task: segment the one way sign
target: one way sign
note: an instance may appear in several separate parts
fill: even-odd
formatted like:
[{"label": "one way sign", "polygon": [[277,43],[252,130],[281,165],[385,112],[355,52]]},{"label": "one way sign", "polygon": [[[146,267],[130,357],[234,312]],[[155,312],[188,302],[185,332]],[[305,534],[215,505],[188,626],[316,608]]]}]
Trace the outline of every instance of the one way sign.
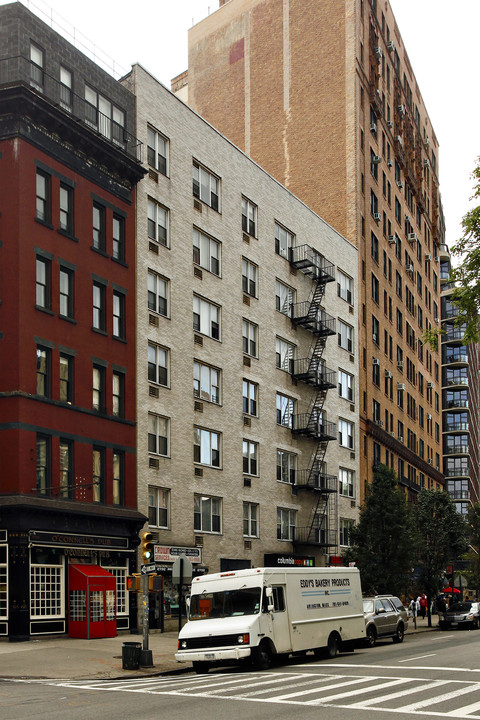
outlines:
[{"label": "one way sign", "polygon": [[154,573],[156,572],[156,564],[154,563],[148,563],[150,564],[145,564],[141,566],[141,573],[142,575]]}]

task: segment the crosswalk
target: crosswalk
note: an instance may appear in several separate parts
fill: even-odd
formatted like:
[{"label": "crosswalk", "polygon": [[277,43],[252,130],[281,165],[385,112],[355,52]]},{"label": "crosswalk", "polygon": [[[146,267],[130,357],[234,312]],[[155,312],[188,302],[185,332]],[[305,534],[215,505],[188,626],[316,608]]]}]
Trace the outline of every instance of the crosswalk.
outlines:
[{"label": "crosswalk", "polygon": [[203,698],[212,698],[309,706],[347,708],[359,711],[378,710],[415,715],[480,720],[480,682],[454,679],[430,679],[415,677],[397,677],[370,674],[364,675],[300,672],[274,672],[250,673],[214,674],[202,676],[144,678],[140,679],[91,681],[49,681],[49,684],[85,690],[108,691]]}]

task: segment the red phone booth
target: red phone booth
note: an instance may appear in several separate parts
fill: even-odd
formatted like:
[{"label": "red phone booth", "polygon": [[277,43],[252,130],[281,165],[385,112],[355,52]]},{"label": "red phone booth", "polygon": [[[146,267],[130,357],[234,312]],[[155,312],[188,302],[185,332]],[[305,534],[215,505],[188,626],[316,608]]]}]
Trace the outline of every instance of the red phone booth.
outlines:
[{"label": "red phone booth", "polygon": [[69,637],[89,639],[117,636],[116,619],[116,578],[104,568],[98,565],[72,564],[69,567]]}]

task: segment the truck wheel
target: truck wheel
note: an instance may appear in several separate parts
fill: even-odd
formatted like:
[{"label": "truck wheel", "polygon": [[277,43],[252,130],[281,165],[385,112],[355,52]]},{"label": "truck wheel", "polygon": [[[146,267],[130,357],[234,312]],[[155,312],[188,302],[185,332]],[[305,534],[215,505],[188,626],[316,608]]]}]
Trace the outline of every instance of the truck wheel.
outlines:
[{"label": "truck wheel", "polygon": [[266,670],[270,668],[272,663],[272,653],[270,649],[266,643],[261,643],[254,653],[253,662],[254,666],[259,670]]},{"label": "truck wheel", "polygon": [[339,648],[339,639],[337,634],[333,633],[329,636],[326,652],[326,657],[331,659],[337,656]]},{"label": "truck wheel", "polygon": [[367,646],[372,647],[376,646],[376,641],[377,637],[375,628],[370,626],[367,630],[366,637],[366,642]]},{"label": "truck wheel", "polygon": [[193,670],[198,674],[203,674],[208,673],[209,670],[211,666],[208,662],[202,661],[194,661],[192,662]]},{"label": "truck wheel", "polygon": [[392,639],[394,643],[399,643],[403,642],[404,636],[404,627],[403,623],[400,623]]}]

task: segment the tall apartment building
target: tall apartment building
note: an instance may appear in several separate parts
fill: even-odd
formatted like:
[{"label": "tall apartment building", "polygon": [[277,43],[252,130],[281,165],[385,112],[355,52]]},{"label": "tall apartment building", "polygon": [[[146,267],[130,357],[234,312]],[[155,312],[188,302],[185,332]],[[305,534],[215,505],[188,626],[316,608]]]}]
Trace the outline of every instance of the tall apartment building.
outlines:
[{"label": "tall apartment building", "polygon": [[463,346],[465,327],[454,324],[459,312],[450,299],[455,285],[449,281],[451,266],[451,257],[447,245],[443,243],[440,247],[440,277],[441,287],[442,333],[440,337],[442,356],[442,394],[443,420],[442,424],[445,486],[460,514],[465,515],[472,504],[480,502],[479,453],[479,419],[478,415],[479,401],[479,344]]},{"label": "tall apartment building", "polygon": [[421,487],[443,488],[441,465],[440,354],[421,341],[424,330],[436,326],[440,314],[439,247],[445,240],[438,179],[438,143],[389,3],[375,0],[220,0],[220,8],[189,31],[189,70],[173,81],[173,86],[192,107],[358,247],[358,286],[359,332],[354,347],[359,360],[361,490],[372,478],[372,469],[379,461],[394,468],[411,501]]},{"label": "tall apartment building", "polygon": [[136,97],[137,135],[147,149],[148,174],[137,187],[137,395],[139,508],[148,508],[149,526],[155,537],[155,558],[165,573],[167,614],[174,591],[169,582],[173,561],[182,547],[198,572],[281,563],[325,564],[337,557],[358,512],[358,356],[352,352],[356,331],[357,249],[140,66],[135,64],[124,82]]},{"label": "tall apartment building", "polygon": [[104,625],[113,619],[115,591],[92,587],[91,591],[72,590],[72,572],[80,563],[83,576],[101,576],[100,565],[116,577],[116,612],[118,629],[129,627],[129,609],[125,581],[145,517],[137,511],[136,459],[135,332],[135,185],[143,175],[134,132],[134,96],[18,2],[0,7],[0,634],[18,640],[45,633],[66,633],[73,622],[90,621],[90,638],[104,632]]}]

